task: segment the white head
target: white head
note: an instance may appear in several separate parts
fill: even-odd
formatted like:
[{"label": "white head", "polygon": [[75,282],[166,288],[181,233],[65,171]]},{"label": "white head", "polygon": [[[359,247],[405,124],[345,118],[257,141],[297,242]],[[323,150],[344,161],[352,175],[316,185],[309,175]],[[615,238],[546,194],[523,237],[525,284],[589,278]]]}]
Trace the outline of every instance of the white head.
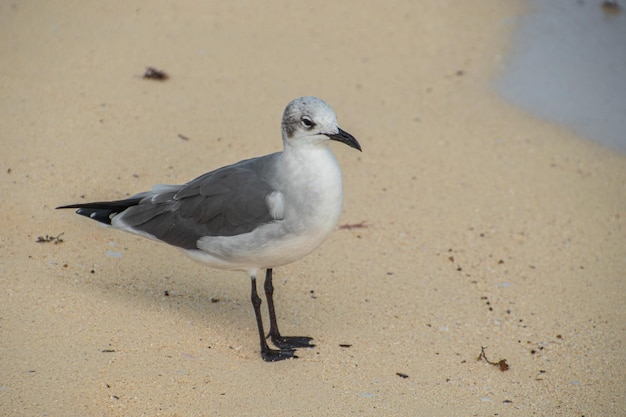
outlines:
[{"label": "white head", "polygon": [[361,151],[360,143],[349,133],[339,128],[335,113],[329,105],[319,98],[309,96],[295,99],[288,104],[284,111],[281,127],[283,139],[285,146],[289,145],[308,144],[316,144],[325,142],[329,140],[336,140]]}]

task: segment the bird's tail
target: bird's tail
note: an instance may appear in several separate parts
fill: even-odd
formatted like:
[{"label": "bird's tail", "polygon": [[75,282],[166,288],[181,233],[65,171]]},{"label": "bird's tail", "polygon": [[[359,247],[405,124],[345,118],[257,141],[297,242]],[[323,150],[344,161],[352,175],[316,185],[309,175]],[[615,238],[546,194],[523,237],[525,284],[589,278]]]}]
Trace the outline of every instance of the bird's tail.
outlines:
[{"label": "bird's tail", "polygon": [[139,202],[146,196],[136,196],[123,200],[99,202],[73,204],[56,207],[58,209],[64,209],[77,208],[76,213],[98,221],[105,224],[110,225],[113,217],[117,214],[131,207],[139,204]]}]

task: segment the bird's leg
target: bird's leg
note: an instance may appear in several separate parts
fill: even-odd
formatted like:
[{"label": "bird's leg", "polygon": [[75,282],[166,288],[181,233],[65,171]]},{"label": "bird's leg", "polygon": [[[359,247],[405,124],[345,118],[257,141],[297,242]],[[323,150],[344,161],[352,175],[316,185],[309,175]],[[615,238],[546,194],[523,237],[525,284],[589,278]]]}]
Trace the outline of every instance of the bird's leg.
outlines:
[{"label": "bird's leg", "polygon": [[311,343],[312,337],[305,337],[297,336],[295,337],[281,336],[278,329],[274,305],[273,298],[273,292],[274,288],[272,282],[272,269],[268,268],[266,271],[266,276],[264,286],[267,301],[270,320],[270,328],[268,336],[274,345],[282,349],[291,349],[305,347],[314,347],[315,345]]},{"label": "bird's leg", "polygon": [[261,314],[260,307],[262,302],[260,297],[258,296],[256,286],[256,277],[251,275],[251,299],[255,314],[259,332],[261,353],[262,359],[269,362],[278,361],[292,357],[297,358],[294,354],[294,350],[278,350],[270,349],[265,338]]}]

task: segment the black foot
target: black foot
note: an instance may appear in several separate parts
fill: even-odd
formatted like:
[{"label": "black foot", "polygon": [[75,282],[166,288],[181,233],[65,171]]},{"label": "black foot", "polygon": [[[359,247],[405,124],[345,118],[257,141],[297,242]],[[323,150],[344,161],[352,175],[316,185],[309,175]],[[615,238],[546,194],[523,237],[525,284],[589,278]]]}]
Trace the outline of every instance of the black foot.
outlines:
[{"label": "black foot", "polygon": [[310,342],[313,340],[311,337],[296,337],[280,336],[268,335],[274,345],[282,350],[290,350],[300,348],[310,348],[316,346]]},{"label": "black foot", "polygon": [[261,351],[261,355],[263,360],[267,362],[274,362],[283,360],[291,358],[298,358],[294,350],[276,350],[267,348]]}]

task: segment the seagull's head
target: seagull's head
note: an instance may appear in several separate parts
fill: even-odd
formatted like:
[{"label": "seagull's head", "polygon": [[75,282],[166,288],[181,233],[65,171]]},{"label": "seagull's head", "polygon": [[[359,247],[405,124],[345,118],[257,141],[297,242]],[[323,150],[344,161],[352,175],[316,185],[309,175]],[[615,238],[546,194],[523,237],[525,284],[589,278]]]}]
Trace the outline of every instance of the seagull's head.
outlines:
[{"label": "seagull's head", "polygon": [[360,143],[350,134],[339,127],[337,121],[336,116],[332,108],[324,101],[315,97],[309,96],[295,99],[288,104],[284,111],[281,125],[283,138],[285,145],[297,146],[305,144],[317,144],[332,140],[338,141],[358,150],[361,151]]}]

